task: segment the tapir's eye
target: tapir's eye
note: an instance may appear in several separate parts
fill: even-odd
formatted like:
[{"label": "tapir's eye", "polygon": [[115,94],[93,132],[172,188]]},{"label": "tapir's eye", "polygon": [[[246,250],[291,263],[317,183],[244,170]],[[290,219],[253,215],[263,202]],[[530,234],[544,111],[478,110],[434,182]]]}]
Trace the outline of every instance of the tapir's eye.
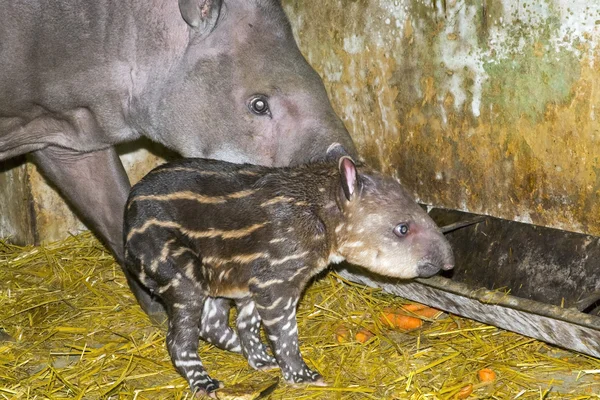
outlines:
[{"label": "tapir's eye", "polygon": [[270,115],[269,105],[265,96],[261,95],[258,95],[250,99],[248,106],[251,112],[257,115]]},{"label": "tapir's eye", "polygon": [[407,235],[409,231],[409,225],[406,223],[401,223],[397,225],[396,225],[394,229],[393,230],[394,234],[399,237],[403,237]]}]

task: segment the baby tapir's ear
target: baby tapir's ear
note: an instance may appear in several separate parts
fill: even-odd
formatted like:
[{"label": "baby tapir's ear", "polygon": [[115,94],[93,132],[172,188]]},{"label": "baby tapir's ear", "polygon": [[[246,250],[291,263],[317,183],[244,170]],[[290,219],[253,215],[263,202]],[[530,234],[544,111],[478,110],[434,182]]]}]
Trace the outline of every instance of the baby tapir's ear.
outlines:
[{"label": "baby tapir's ear", "polygon": [[352,158],[345,156],[340,158],[338,165],[341,179],[341,183],[345,196],[347,200],[351,200],[356,193],[358,189],[358,176],[356,168]]}]

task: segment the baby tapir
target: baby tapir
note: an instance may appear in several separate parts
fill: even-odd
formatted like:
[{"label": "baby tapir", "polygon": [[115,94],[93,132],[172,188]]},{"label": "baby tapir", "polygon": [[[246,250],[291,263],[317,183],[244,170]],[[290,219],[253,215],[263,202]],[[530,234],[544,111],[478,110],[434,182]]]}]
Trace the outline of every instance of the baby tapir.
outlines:
[{"label": "baby tapir", "polygon": [[[257,369],[280,367],[285,380],[290,383],[324,384],[321,376],[307,367],[299,352],[296,318],[296,307],[302,291],[310,279],[333,262],[348,261],[385,276],[401,278],[428,277],[443,269],[452,269],[454,261],[450,246],[435,224],[400,184],[393,179],[363,167],[357,169],[351,158],[343,157],[337,164],[319,163],[292,168],[272,168],[201,159],[186,159],[159,166],[133,187],[128,200],[125,221],[126,267],[155,295],[165,303],[168,316],[167,347],[175,367],[197,393],[210,393],[219,387],[219,382],[209,377],[198,356],[198,341],[202,338],[220,348],[244,354],[251,366]],[[237,305],[237,334],[228,326],[230,299]],[[259,336],[261,321],[275,357],[268,354]]]}]

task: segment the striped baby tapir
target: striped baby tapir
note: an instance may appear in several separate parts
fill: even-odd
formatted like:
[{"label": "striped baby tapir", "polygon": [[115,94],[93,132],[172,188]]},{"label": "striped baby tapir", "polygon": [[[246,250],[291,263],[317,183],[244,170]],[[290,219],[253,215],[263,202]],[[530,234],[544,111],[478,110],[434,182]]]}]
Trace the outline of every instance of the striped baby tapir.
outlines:
[{"label": "striped baby tapir", "polygon": [[[198,346],[200,337],[219,348],[243,354],[254,369],[280,368],[285,380],[292,384],[324,384],[322,377],[307,367],[299,351],[296,309],[302,292],[309,280],[330,264],[346,260],[381,275],[400,278],[426,277],[454,266],[453,255],[449,244],[431,219],[396,180],[361,166],[357,168],[350,158],[344,157],[337,163],[319,163],[290,168],[273,168],[201,159],[186,159],[162,165],[152,171],[132,188],[126,208],[125,223],[126,266],[150,292],[164,302],[168,318],[167,347],[175,367],[196,393],[209,394],[220,387],[220,382],[208,375],[198,355]],[[229,312],[233,302],[237,308],[236,333],[229,325]],[[261,324],[272,350],[272,356],[260,339]]]}]

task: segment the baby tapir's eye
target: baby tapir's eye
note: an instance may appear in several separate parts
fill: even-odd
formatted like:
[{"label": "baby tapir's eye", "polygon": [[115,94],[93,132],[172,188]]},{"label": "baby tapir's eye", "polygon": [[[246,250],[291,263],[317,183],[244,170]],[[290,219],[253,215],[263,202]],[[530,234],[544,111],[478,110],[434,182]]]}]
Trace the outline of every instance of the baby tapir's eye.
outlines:
[{"label": "baby tapir's eye", "polygon": [[406,223],[401,223],[397,225],[396,225],[394,229],[393,230],[394,234],[399,237],[403,237],[407,235],[409,231],[409,225]]},{"label": "baby tapir's eye", "polygon": [[251,112],[257,115],[269,115],[270,113],[269,106],[265,95],[258,95],[250,99],[248,106]]}]

